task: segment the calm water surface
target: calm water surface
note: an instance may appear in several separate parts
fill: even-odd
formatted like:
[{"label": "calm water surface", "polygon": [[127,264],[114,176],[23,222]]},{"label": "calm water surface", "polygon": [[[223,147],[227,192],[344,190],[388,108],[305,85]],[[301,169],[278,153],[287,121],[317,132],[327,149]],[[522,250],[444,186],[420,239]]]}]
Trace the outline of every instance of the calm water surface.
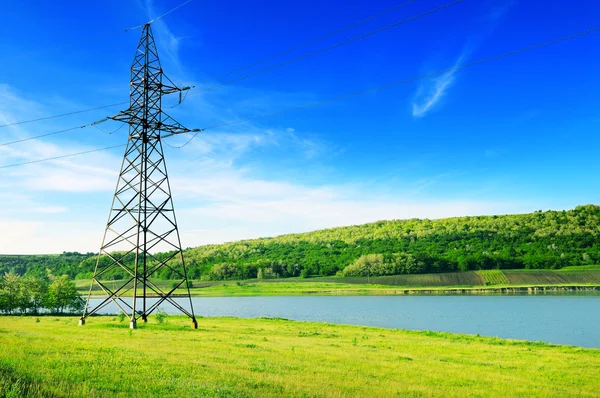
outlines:
[{"label": "calm water surface", "polygon": [[[192,298],[196,316],[229,316],[249,318],[260,317],[278,317],[297,320],[372,326],[389,328],[442,331],[472,334],[600,348],[600,295],[567,295],[563,296],[370,296],[350,297],[346,296],[294,297],[244,297]],[[117,313],[117,307],[112,303],[100,312],[106,314]],[[171,304],[163,304],[162,308],[168,313],[179,313]],[[177,298],[180,304],[189,310],[189,300]],[[99,299],[93,299],[91,305],[99,303]]]}]

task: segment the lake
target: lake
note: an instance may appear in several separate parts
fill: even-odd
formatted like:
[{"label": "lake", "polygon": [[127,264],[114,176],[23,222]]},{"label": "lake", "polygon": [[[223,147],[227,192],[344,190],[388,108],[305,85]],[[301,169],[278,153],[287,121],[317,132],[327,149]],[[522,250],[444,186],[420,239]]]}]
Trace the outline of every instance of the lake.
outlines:
[{"label": "lake", "polygon": [[[263,317],[278,317],[296,320],[348,324],[402,329],[442,331],[546,342],[596,348],[600,348],[600,295],[512,296],[332,296],[236,297],[192,297],[195,312],[197,316],[228,316],[248,318]],[[118,308],[112,303],[99,312],[103,314],[117,313]],[[166,313],[177,314],[177,310],[169,304],[162,304]],[[189,310],[189,300],[177,298],[177,302]],[[91,299],[91,306],[99,303],[101,299]]]}]

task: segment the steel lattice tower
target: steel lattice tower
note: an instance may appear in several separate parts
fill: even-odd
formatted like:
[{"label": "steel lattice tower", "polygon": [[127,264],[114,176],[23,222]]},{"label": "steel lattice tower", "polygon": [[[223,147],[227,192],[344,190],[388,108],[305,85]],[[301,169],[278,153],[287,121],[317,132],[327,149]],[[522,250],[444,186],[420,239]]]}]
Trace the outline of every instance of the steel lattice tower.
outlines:
[{"label": "steel lattice tower", "polygon": [[[174,209],[163,150],[161,136],[197,131],[185,128],[162,111],[162,97],[167,94],[176,93],[190,88],[179,89],[163,74],[150,24],[143,26],[142,36],[137,48],[131,70],[130,107],[110,119],[129,124],[129,136],[103,240],[97,260],[94,275],[80,324],[85,324],[85,319],[111,302],[115,303],[122,312],[130,318],[130,327],[135,328],[140,317],[145,323],[148,316],[166,300],[192,319],[193,327],[197,329],[197,322],[194,314],[180,239]],[[154,281],[158,272],[166,268],[176,279],[171,289],[164,292]],[[185,309],[173,299],[172,294],[182,286],[186,287],[191,311]],[[90,299],[95,284],[105,293],[105,299],[94,308],[89,309]],[[116,285],[105,282],[108,272],[120,268],[127,276]],[[158,248],[168,251],[159,257],[151,253]],[[158,299],[152,305],[147,301],[150,297]],[[125,295],[133,290],[133,297]]]}]

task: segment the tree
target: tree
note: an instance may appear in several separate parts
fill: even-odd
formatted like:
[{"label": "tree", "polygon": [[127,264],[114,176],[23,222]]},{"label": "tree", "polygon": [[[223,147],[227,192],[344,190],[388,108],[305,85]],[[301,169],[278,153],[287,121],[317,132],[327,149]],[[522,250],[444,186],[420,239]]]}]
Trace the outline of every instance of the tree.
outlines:
[{"label": "tree", "polygon": [[4,277],[0,278],[0,312],[4,313],[8,313],[8,307],[7,298],[4,294]]},{"label": "tree", "polygon": [[10,272],[11,273],[6,273],[2,279],[2,282],[0,291],[0,295],[2,298],[2,302],[1,307],[2,311],[6,313],[11,314],[20,306],[20,298],[21,294],[20,277],[14,273]]},{"label": "tree", "polygon": [[257,272],[257,278],[260,279],[274,279],[279,278],[279,274],[278,274],[274,271],[272,267],[268,266],[267,266],[263,268],[259,268]]},{"label": "tree", "polygon": [[21,281],[22,303],[26,306],[21,308],[21,311],[24,312],[29,309],[36,315],[42,307],[48,291],[48,285],[46,281],[40,278],[29,276],[24,276]]},{"label": "tree", "polygon": [[45,308],[54,310],[57,313],[62,313],[66,310],[73,312],[81,311],[84,304],[77,291],[75,283],[66,275],[60,276],[62,277],[55,278],[49,287],[45,302]]},{"label": "tree", "polygon": [[391,260],[394,265],[394,274],[410,274],[419,273],[418,264],[415,258],[412,254],[406,253],[393,253]]},{"label": "tree", "polygon": [[361,256],[351,264],[346,267],[342,272],[344,276],[372,276],[377,275],[371,271],[376,270],[380,272],[383,267],[384,260],[383,255],[379,254],[367,254]]},{"label": "tree", "polygon": [[212,267],[210,273],[211,279],[218,280],[225,280],[230,279],[237,274],[237,268],[235,265],[227,263],[220,264],[216,264]]}]

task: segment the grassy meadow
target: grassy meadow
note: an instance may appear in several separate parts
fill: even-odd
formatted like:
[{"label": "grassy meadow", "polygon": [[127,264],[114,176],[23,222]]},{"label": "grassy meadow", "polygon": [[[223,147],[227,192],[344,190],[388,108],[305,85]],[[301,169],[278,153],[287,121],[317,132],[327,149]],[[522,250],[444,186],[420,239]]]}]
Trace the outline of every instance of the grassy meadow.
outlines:
[{"label": "grassy meadow", "polygon": [[599,388],[600,350],[587,349],[446,333],[409,331],[268,319],[200,318],[198,330],[193,330],[186,318],[170,316],[161,324],[152,316],[148,323],[132,331],[116,317],[93,317],[84,328],[77,326],[77,318],[33,317],[3,317],[0,326],[0,396],[75,396],[98,397],[133,396],[249,397],[299,397],[480,396],[596,396]]}]

